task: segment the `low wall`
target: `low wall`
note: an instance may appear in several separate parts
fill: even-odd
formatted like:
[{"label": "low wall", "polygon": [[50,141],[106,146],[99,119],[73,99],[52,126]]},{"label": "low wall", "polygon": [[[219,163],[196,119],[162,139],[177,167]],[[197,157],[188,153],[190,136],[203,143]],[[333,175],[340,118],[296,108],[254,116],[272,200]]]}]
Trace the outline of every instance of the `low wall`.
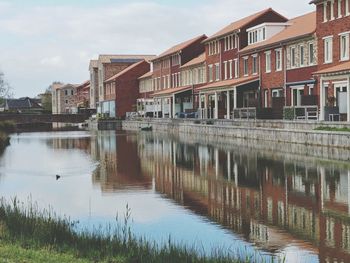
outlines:
[{"label": "low wall", "polygon": [[[311,122],[303,123],[297,122],[271,121],[225,122],[216,121],[211,124],[204,124],[180,120],[156,120],[134,121],[128,121],[123,121],[122,126],[123,130],[138,130],[142,127],[147,126],[152,126],[153,130],[171,133],[184,133],[201,135],[201,134],[213,137],[223,137],[249,139],[253,140],[270,141],[318,146],[335,147],[350,149],[350,133],[346,132],[339,132],[317,131],[311,130],[321,125],[316,122]],[[306,127],[308,125],[309,129],[299,127]],[[340,127],[344,127],[343,123]]]}]

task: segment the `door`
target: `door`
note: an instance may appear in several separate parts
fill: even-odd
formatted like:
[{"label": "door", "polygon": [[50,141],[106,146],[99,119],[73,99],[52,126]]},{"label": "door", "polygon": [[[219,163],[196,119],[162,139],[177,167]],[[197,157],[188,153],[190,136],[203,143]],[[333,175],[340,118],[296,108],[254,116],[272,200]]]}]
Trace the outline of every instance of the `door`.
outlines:
[{"label": "door", "polygon": [[292,90],[292,106],[301,106],[301,99],[304,94],[304,88],[295,88],[293,89]]},{"label": "door", "polygon": [[347,112],[347,85],[345,84],[339,84],[334,86],[335,102],[337,107],[339,107],[339,113],[344,114],[348,113]]}]

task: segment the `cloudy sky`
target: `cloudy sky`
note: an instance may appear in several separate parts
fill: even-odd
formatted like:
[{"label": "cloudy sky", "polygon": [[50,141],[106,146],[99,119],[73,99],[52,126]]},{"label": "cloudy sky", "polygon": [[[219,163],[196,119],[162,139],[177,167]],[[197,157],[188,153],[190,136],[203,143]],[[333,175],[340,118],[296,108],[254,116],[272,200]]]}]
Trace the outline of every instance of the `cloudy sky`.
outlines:
[{"label": "cloudy sky", "polygon": [[0,68],[13,88],[16,97],[25,96],[34,96],[43,91],[54,81],[61,81],[67,83],[80,83],[89,78],[88,65],[90,59],[96,58],[98,54],[158,54],[173,45],[198,35],[205,34],[210,35],[231,22],[242,17],[266,8],[271,7],[287,17],[299,16],[315,9],[308,4],[308,0],[206,0],[59,0],[0,0]]}]

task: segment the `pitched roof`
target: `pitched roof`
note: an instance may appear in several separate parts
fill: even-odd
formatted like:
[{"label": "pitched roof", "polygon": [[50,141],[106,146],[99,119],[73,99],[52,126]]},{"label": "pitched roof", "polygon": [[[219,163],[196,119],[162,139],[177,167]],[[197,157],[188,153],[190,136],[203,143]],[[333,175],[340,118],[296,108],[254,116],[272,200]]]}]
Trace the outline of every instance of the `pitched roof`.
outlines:
[{"label": "pitched roof", "polygon": [[140,61],[131,65],[118,73],[114,75],[108,79],[103,82],[109,82],[115,80],[119,77],[121,76],[130,70],[136,67],[145,62],[147,61],[143,60],[141,61]]},{"label": "pitched roof", "polygon": [[251,76],[247,77],[244,77],[233,79],[215,82],[209,84],[201,87],[196,90],[203,90],[219,88],[224,88],[228,86],[235,86],[240,85],[253,81],[257,80],[260,78],[257,76]]},{"label": "pitched roof", "polygon": [[146,61],[154,59],[157,56],[153,55],[132,55],[124,54],[121,54],[117,55],[99,55],[98,62],[101,63],[111,63],[111,60],[115,60],[119,59],[123,60],[128,59],[135,59],[146,60]]},{"label": "pitched roof", "polygon": [[222,29],[205,40],[205,42],[207,42],[219,37],[226,35],[230,33],[238,30],[247,25],[256,19],[263,15],[264,15],[269,12],[273,12],[283,17],[283,16],[279,14],[271,8],[267,8],[269,9],[266,9],[251,15],[239,20],[232,23]]},{"label": "pitched roof", "polygon": [[137,79],[142,79],[152,77],[153,72],[151,71],[150,71],[146,73]]},{"label": "pitched roof", "polygon": [[89,69],[93,68],[97,68],[98,66],[98,60],[90,60]]},{"label": "pitched roof", "polygon": [[318,71],[313,73],[315,75],[329,74],[333,73],[348,72],[350,71],[350,61],[348,61],[335,66],[324,69]]},{"label": "pitched roof", "polygon": [[316,30],[316,12],[312,12],[307,14],[294,18],[288,21],[288,26],[280,32],[268,39],[264,41],[248,46],[241,50],[241,53],[263,48],[272,45],[286,42],[298,38],[304,37],[313,34]]},{"label": "pitched roof", "polygon": [[189,67],[200,64],[205,62],[206,59],[205,52],[201,54],[197,57],[191,60],[185,64],[180,67],[180,68],[184,68]]},{"label": "pitched roof", "polygon": [[36,101],[30,98],[26,97],[27,98],[13,99],[6,99],[6,104],[9,110],[10,109],[21,109],[38,108],[42,108]]},{"label": "pitched roof", "polygon": [[153,93],[152,96],[155,97],[159,97],[169,95],[175,94],[186,91],[192,89],[192,86],[183,86],[179,87],[167,89],[162,90],[158,92]]},{"label": "pitched roof", "polygon": [[308,3],[310,4],[317,4],[324,1],[325,0],[312,0],[312,1]]},{"label": "pitched roof", "polygon": [[152,60],[156,60],[166,56],[168,56],[180,51],[185,48],[189,46],[197,41],[202,39],[203,40],[207,38],[207,36],[203,34],[204,35],[201,35],[186,41],[176,45],[170,48],[164,52],[159,55],[155,58]]}]

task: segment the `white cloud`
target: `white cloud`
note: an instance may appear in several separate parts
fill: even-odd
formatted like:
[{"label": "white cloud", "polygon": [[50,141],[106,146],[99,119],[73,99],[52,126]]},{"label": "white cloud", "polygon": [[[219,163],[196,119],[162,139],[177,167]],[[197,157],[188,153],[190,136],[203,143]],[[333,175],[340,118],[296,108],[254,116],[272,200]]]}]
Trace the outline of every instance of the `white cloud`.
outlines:
[{"label": "white cloud", "polygon": [[17,96],[34,95],[40,92],[54,80],[77,83],[84,81],[89,77],[88,70],[89,59],[101,53],[139,53],[158,54],[170,46],[187,39],[204,33],[210,35],[227,24],[246,15],[271,6],[284,15],[292,17],[314,9],[305,2],[298,4],[291,0],[285,1],[272,0],[251,2],[248,6],[247,1],[229,0],[219,0],[207,2],[190,9],[185,4],[173,6],[152,2],[152,0],[139,2],[131,1],[123,4],[93,7],[85,6],[59,6],[25,7],[0,1],[0,14],[2,9],[7,9],[5,16],[0,16],[0,34],[3,38],[0,42],[0,50],[8,50],[0,53],[0,66],[5,72],[10,82],[14,87]]}]

